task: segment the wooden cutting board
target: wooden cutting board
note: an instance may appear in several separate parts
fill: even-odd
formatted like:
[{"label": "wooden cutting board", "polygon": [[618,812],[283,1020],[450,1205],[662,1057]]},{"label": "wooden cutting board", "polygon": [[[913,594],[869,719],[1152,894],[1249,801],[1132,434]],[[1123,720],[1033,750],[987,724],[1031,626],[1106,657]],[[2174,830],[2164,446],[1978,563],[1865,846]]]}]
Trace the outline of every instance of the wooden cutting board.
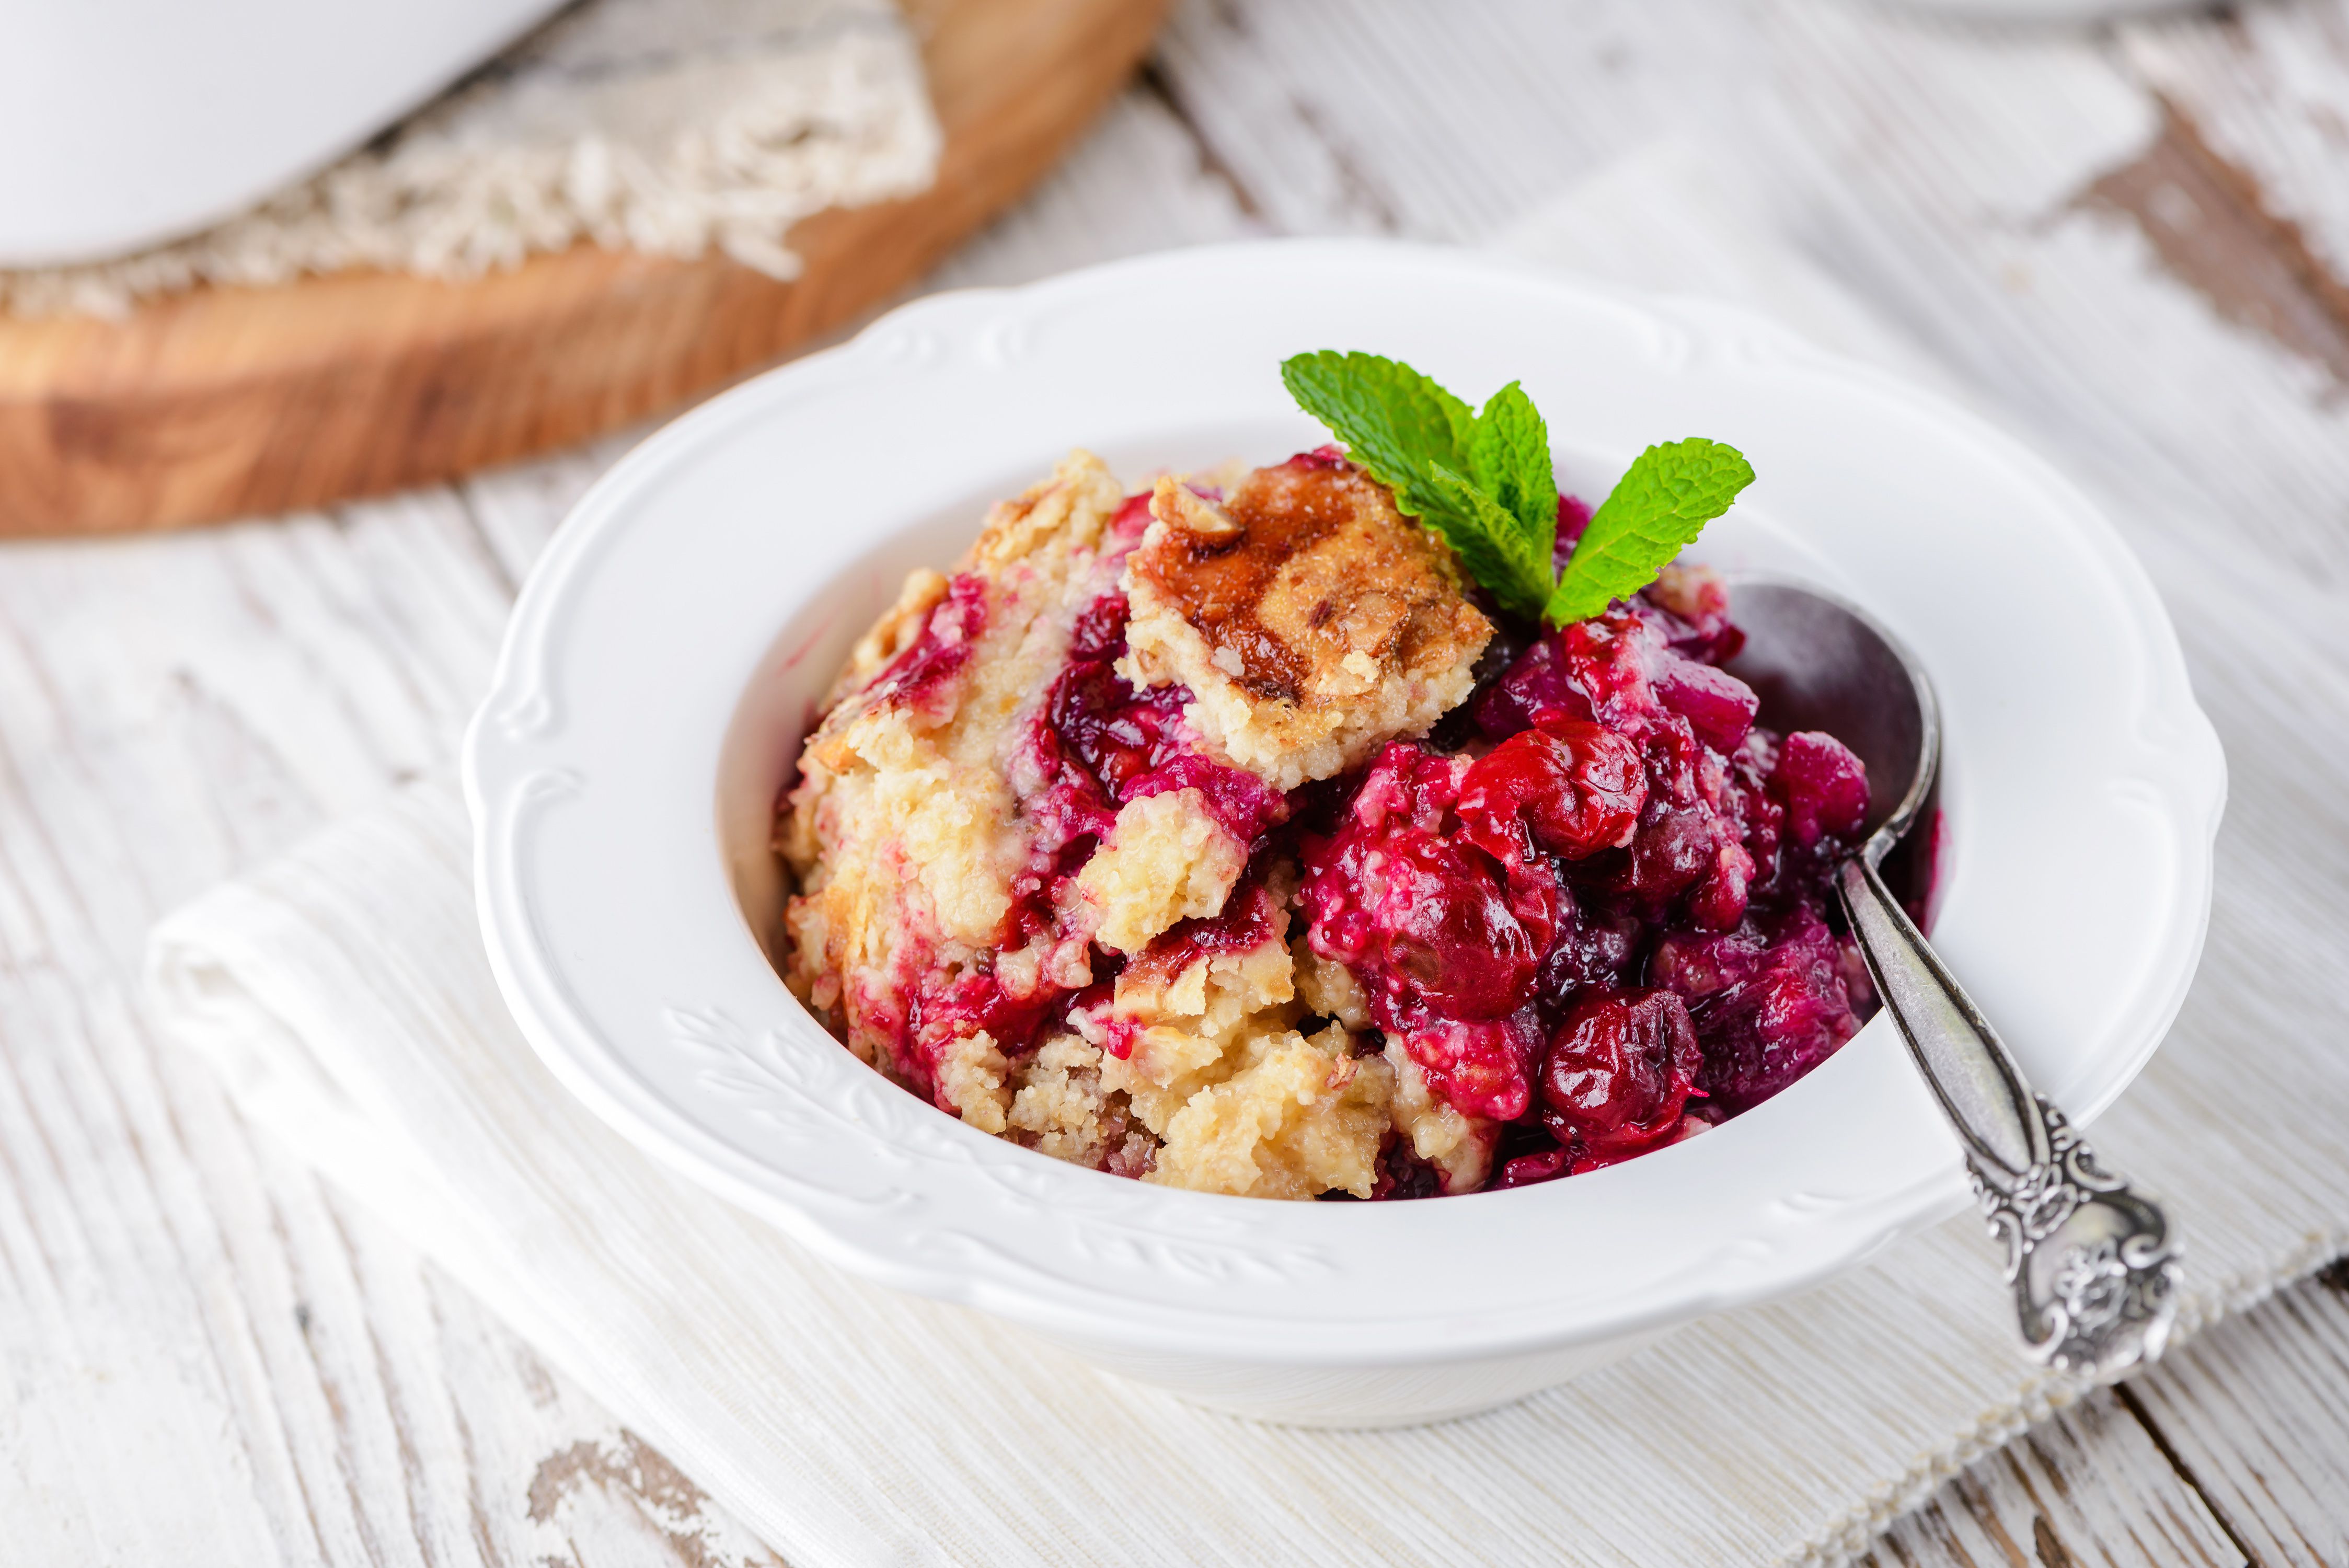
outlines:
[{"label": "wooden cutting board", "polygon": [[157,529],[303,508],[437,480],[575,441],[678,404],[771,362],[899,293],[1049,169],[1136,66],[1167,6],[1167,0],[907,0],[947,140],[934,188],[915,199],[816,215],[792,231],[804,275],[788,285],[721,257],[685,262],[583,246],[475,281],[451,284],[393,273],[347,273],[268,288],[205,288],[140,307],[127,320],[0,318],[0,535],[75,534]]}]

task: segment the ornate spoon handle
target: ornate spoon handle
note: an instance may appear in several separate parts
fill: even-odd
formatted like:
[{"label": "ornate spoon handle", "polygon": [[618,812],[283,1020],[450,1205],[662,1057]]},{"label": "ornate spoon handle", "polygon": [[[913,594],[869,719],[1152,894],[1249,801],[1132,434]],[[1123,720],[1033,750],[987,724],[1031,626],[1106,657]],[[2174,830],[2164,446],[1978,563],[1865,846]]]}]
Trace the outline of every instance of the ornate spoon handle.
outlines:
[{"label": "ornate spoon handle", "polygon": [[1838,872],[1838,889],[1869,973],[1919,1067],[1961,1140],[1977,1194],[1993,1236],[2003,1241],[2023,1337],[2033,1357],[2059,1369],[2108,1374],[2158,1355],[2174,1318],[2181,1265],[2168,1219],[2157,1202],[2098,1164],[2092,1150],[2053,1105],[2032,1091],[2009,1051],[1886,888],[1868,855],[1848,860]]}]

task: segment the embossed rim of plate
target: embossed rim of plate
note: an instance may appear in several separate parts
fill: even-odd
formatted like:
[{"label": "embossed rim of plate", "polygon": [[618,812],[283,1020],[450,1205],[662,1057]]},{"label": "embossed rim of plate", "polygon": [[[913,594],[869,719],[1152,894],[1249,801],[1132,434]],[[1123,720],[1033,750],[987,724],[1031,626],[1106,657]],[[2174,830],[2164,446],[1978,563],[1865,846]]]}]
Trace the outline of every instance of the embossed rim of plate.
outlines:
[{"label": "embossed rim of plate", "polygon": [[2185,995],[2207,925],[2224,764],[2158,598],[2112,527],[2058,474],[1987,425],[1880,372],[1819,353],[1762,318],[1711,303],[1648,299],[1499,258],[1381,242],[1277,241],[1182,252],[1089,269],[1021,289],[936,295],[892,313],[849,344],[760,377],[669,425],[613,469],[575,508],[526,583],[463,757],[484,935],[500,987],[531,1043],[561,1081],[633,1140],[856,1274],[1089,1343],[1268,1364],[1361,1367],[1468,1359],[1603,1340],[1813,1284],[1963,1203],[1955,1146],[1883,1018],[1784,1095],[1701,1139],[1605,1172],[1524,1190],[1405,1204],[1285,1204],[1170,1191],[1072,1168],[982,1134],[888,1086],[818,1028],[778,981],[733,902],[712,805],[724,733],[786,624],[871,593],[872,551],[954,501],[1023,484],[1072,444],[1185,463],[1215,431],[1309,445],[1314,432],[1278,387],[1278,357],[1330,344],[1394,353],[1474,395],[1522,376],[1575,469],[1609,473],[1648,440],[1701,432],[1743,445],[1764,478],[1709,543],[1728,564],[1806,565],[1897,627],[1935,672],[1949,718],[1948,846],[1935,937],[2044,1088],[2086,1121],[2112,1101],[2153,1052]]}]

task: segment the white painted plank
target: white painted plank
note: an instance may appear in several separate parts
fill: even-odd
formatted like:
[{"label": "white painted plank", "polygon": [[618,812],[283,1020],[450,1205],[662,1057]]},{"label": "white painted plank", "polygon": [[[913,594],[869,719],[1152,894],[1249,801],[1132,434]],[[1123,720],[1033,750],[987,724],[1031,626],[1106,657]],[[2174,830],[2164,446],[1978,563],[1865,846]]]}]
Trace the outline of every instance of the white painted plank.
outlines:
[{"label": "white painted plank", "polygon": [[2128,1411],[2110,1393],[2099,1393],[1971,1466],[1927,1505],[1897,1523],[1866,1561],[1868,1568],[2241,1568],[2247,1560]]},{"label": "white painted plank", "polygon": [[[334,1204],[280,1153],[248,1140],[206,1070],[150,1037],[131,999],[143,927],[172,902],[448,756],[449,740],[485,672],[503,596],[460,511],[446,497],[357,511],[338,526],[315,521],[123,547],[12,549],[0,577],[0,1256],[10,1284],[0,1315],[12,1369],[0,1435],[0,1508],[12,1563],[641,1562],[662,1542],[683,1561],[759,1561],[738,1529],[638,1462],[605,1417],[554,1385],[502,1328],[436,1299],[416,1260]],[[527,1492],[542,1465],[565,1452],[578,1462],[534,1519]]]},{"label": "white painted plank", "polygon": [[2326,1275],[2296,1287],[2236,1321],[2220,1325],[2181,1355],[2127,1386],[2137,1408],[2208,1500],[2217,1516],[2264,1568],[2337,1568],[2349,1563],[2349,1264],[2336,1264]]},{"label": "white painted plank", "polygon": [[[440,1562],[464,1557],[461,1512],[419,1506],[435,1480],[413,1470],[390,1392],[409,1372],[382,1363],[342,1244],[314,1181],[250,1144],[206,1073],[151,1040],[132,1002],[142,928],[178,899],[447,754],[443,732],[475,682],[502,610],[501,596],[469,568],[448,507],[410,506],[346,531],[320,520],[137,545],[15,548],[0,578],[0,1038],[5,1038],[10,1208],[26,1222],[9,1241],[12,1273],[49,1283],[24,1326],[75,1354],[12,1357],[18,1414],[53,1440],[11,1443],[10,1519],[37,1517],[60,1551],[31,1562]],[[36,1508],[50,1466],[70,1467],[81,1483]],[[316,1326],[348,1331],[306,1336],[295,1320],[300,1300]]]},{"label": "white painted plank", "polygon": [[2349,5],[2341,0],[2302,0],[2300,4],[2243,5],[2222,26],[2204,20],[2161,20],[2131,24],[2117,32],[2123,57],[2146,82],[2191,116],[2217,149],[2252,175],[2272,212],[2299,224],[2313,250],[2338,279],[2349,280],[2349,181],[2342,177],[2344,150],[2349,148]]},{"label": "white painted plank", "polygon": [[2126,162],[2158,127],[2149,109],[2114,98],[2120,81],[2085,45],[2051,46],[2027,80],[2012,77],[1986,46],[1930,32],[1897,48],[1831,7],[1790,7],[1783,47],[1812,72],[1785,117],[1790,135],[1764,142],[1778,207],[1808,253],[1971,380],[2006,419],[2105,492],[2135,538],[2162,538],[2220,564],[2253,551],[2327,589],[2349,580],[2349,535],[2306,526],[2305,519],[2335,514],[2349,489],[2349,426],[2322,369],[2220,316],[2209,300],[2170,276],[2136,227],[2078,205],[2079,196],[2116,162]]},{"label": "white painted plank", "polygon": [[1472,242],[1617,156],[1660,135],[1732,121],[1751,81],[1754,7],[1702,0],[1491,0],[1472,5],[1323,0],[1200,1],[1180,7],[1161,45],[1160,60],[1174,96],[1270,222],[1289,232],[1373,232]]},{"label": "white painted plank", "polygon": [[581,449],[474,476],[455,489],[492,560],[502,584],[510,594],[517,590],[556,525],[599,476],[641,438],[642,432],[631,430],[605,438]]},{"label": "white painted plank", "polygon": [[[274,1149],[253,1144],[203,1068],[151,1040],[132,1001],[144,928],[172,904],[422,771],[442,766],[487,672],[512,588],[576,494],[629,437],[585,453],[320,517],[100,546],[13,546],[0,555],[0,1326],[11,1372],[0,1416],[0,1560],[37,1563],[617,1563],[772,1562],[754,1540],[361,1213],[349,1212]],[[964,282],[1014,280],[1125,249],[1230,234],[1237,211],[1161,104],[1133,98],[1041,202],[963,262]]]}]

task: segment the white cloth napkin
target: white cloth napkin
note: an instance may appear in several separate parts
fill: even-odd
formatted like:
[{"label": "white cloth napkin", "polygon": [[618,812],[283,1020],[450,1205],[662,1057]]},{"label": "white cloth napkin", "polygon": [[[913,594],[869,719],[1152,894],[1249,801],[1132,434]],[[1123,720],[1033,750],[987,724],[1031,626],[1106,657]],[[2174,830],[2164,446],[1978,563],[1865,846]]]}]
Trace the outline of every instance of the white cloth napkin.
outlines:
[{"label": "white cloth napkin", "polygon": [[0,312],[121,314],[134,300],[211,283],[261,285],[359,266],[464,278],[580,242],[691,258],[713,248],[786,280],[799,270],[784,237],[793,222],[819,211],[912,195],[930,185],[941,143],[915,40],[892,0],[584,0],[468,77],[464,82],[331,167],[199,234],[126,257],[68,266],[0,271]]},{"label": "white cloth napkin", "polygon": [[[1796,1301],[1705,1319],[1610,1369],[1500,1412],[1433,1428],[1364,1434],[1286,1430],[1207,1413],[1102,1377],[982,1317],[872,1289],[802,1255],[778,1235],[639,1154],[560,1089],[510,1024],[482,958],[471,897],[466,824],[453,789],[436,783],[342,827],[168,920],[153,936],[152,985],[171,1028],[220,1066],[243,1109],[398,1227],[796,1564],[1547,1563],[1697,1565],[1837,1562],[1963,1463],[2075,1393],[2019,1358],[1992,1247],[1967,1215]],[[2214,921],[2202,973],[2166,1049],[2095,1133],[2108,1157],[2168,1198],[2189,1245],[2186,1332],[2349,1249],[2349,1057],[2341,1041],[2342,933],[2349,927],[2349,670],[2262,607],[2262,588],[2166,575],[2203,701],[2220,721],[2235,770]],[[1690,160],[1671,153],[1595,187],[1515,237],[1518,251],[1759,302],[1847,350],[1903,357],[1860,310],[1792,256],[1727,225]]]}]

